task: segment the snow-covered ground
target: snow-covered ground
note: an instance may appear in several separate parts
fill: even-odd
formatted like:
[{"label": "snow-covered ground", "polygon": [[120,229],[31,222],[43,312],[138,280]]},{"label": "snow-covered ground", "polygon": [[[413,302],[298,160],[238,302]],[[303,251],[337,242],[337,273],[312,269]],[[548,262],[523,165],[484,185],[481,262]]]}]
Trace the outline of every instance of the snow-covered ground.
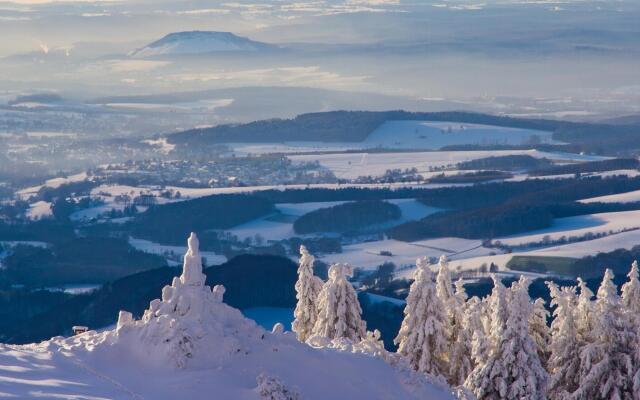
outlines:
[{"label": "snow-covered ground", "polygon": [[[519,256],[556,257],[579,258],[595,255],[599,253],[608,252],[618,249],[630,249],[637,245],[640,245],[640,229],[611,235],[597,239],[544,248],[530,251],[516,252],[506,254],[486,255],[468,258],[455,256],[450,259],[450,269],[457,270],[459,266],[461,270],[475,269],[479,267],[483,264],[489,265],[492,263],[503,269],[512,257]],[[399,272],[398,276],[403,277],[407,277],[411,276],[411,270],[408,270]]]},{"label": "snow-covered ground", "polygon": [[[164,245],[141,239],[129,238],[129,242],[134,248],[148,253],[160,255],[166,258],[170,265],[179,265],[181,262],[181,256],[186,250],[186,246],[178,246]],[[227,261],[226,257],[212,252],[203,251],[199,253],[205,260],[206,266],[219,265]]]},{"label": "snow-covered ground", "polygon": [[532,138],[540,139],[541,143],[558,143],[552,140],[552,132],[484,125],[446,122],[407,121],[389,121],[384,123],[361,142],[287,142],[279,144],[269,143],[232,143],[228,145],[238,154],[292,153],[311,152],[339,152],[347,150],[364,150],[377,148],[411,150],[437,150],[450,145],[525,145],[531,143]]},{"label": "snow-covered ground", "polygon": [[85,172],[73,175],[72,175],[65,178],[61,177],[47,180],[43,185],[35,186],[23,189],[17,192],[18,197],[25,200],[33,195],[37,194],[39,190],[43,187],[56,188],[62,185],[67,183],[78,182],[85,180],[87,178],[87,174]]},{"label": "snow-covered ground", "polygon": [[404,169],[416,168],[420,174],[428,174],[431,168],[454,166],[458,163],[493,156],[518,155],[527,155],[538,158],[545,158],[558,161],[589,161],[603,159],[602,157],[567,153],[559,153],[543,152],[535,150],[501,150],[499,151],[434,151],[422,152],[372,153],[363,152],[359,153],[311,154],[289,156],[295,162],[310,162],[317,161],[324,167],[332,171],[338,178],[349,179],[354,179],[360,176],[380,176],[390,169]]},{"label": "snow-covered ground", "polygon": [[69,338],[57,337],[42,343],[22,346],[0,345],[0,396],[21,399],[41,398],[58,399],[155,399],[206,399],[263,400],[284,397],[266,397],[260,394],[265,378],[276,381],[305,400],[345,399],[362,400],[426,399],[435,400],[454,400],[453,392],[445,383],[413,371],[399,363],[386,362],[394,355],[384,352],[379,342],[369,347],[358,342],[314,347],[298,342],[294,334],[277,331],[266,331],[234,309],[223,303],[224,287],[205,287],[196,238],[191,237],[182,275],[162,290],[161,299],[153,300],[141,320],[134,320],[130,313],[120,312],[116,328],[99,332],[91,331]]},{"label": "snow-covered ground", "polygon": [[52,205],[50,202],[42,201],[38,201],[30,205],[26,212],[26,217],[32,220],[37,220],[49,218],[53,216]]},{"label": "snow-covered ground", "polygon": [[447,122],[401,121],[388,121],[371,133],[363,143],[368,148],[378,147],[406,149],[439,149],[445,146],[473,144],[480,145],[525,145],[531,143],[532,138],[538,139],[543,143],[557,143],[552,138],[552,132],[474,124]]},{"label": "snow-covered ground", "polygon": [[[237,236],[241,240],[249,237],[253,237],[258,233],[264,240],[281,240],[296,236],[300,236],[295,233],[293,227],[293,221],[298,217],[312,211],[322,208],[330,207],[345,202],[310,202],[308,203],[286,203],[276,205],[277,212],[268,216],[254,220],[230,229],[229,232]],[[392,222],[392,225],[399,224],[411,220],[415,220],[423,218],[433,213],[441,211],[441,209],[427,206],[414,199],[395,199],[388,202],[398,205],[402,213],[402,218]]]},{"label": "snow-covered ground", "polygon": [[[481,241],[456,238],[440,238],[413,242],[403,242],[391,239],[361,243],[344,246],[342,253],[324,255],[321,260],[327,263],[348,263],[359,268],[372,269],[386,262],[392,262],[398,267],[409,267],[414,266],[417,258],[425,257],[432,257],[437,258],[443,254],[458,259],[488,255],[498,250],[482,247]],[[391,252],[391,256],[381,254],[381,252]]]},{"label": "snow-covered ground", "polygon": [[582,236],[588,233],[605,233],[616,232],[636,228],[640,228],[640,211],[636,210],[632,211],[603,213],[556,219],[551,227],[526,233],[497,239],[501,242],[508,245],[515,246],[538,242],[547,237],[552,240],[556,240],[562,237],[578,236]]},{"label": "snow-covered ground", "polygon": [[90,293],[100,288],[102,285],[91,284],[79,285],[72,284],[68,285],[65,285],[53,287],[45,288],[45,290],[52,291],[61,291],[70,294],[83,294]]},{"label": "snow-covered ground", "polygon": [[607,203],[627,203],[636,202],[640,201],[640,190],[616,194],[596,197],[580,200],[580,202],[585,203],[594,203],[598,202]]}]

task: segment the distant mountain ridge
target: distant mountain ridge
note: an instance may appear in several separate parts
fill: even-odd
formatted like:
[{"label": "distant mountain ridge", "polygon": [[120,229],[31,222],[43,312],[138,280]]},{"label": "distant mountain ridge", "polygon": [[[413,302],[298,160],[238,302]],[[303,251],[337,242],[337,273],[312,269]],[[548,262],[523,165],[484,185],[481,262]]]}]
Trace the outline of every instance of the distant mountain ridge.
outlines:
[{"label": "distant mountain ridge", "polygon": [[278,49],[278,46],[252,40],[245,37],[238,36],[230,32],[206,31],[185,31],[170,33],[160,39],[149,44],[130,53],[130,56],[137,58],[178,55],[192,55],[223,52],[258,52]]}]

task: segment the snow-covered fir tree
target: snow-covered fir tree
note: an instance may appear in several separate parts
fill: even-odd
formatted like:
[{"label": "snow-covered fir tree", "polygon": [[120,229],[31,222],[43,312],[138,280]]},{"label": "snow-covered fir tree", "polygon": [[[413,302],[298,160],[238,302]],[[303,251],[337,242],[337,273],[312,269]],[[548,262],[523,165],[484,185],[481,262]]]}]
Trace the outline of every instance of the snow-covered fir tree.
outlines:
[{"label": "snow-covered fir tree", "polygon": [[442,255],[439,260],[438,267],[438,272],[436,278],[436,282],[437,294],[440,299],[447,308],[450,308],[453,297],[453,288],[449,266],[448,260],[446,256]]},{"label": "snow-covered fir tree", "polygon": [[328,271],[329,279],[323,286],[318,298],[318,315],[313,330],[314,335],[329,339],[345,338],[355,342],[362,340],[366,335],[365,322],[361,319],[362,310],[355,290],[347,278],[353,275],[353,268],[347,264],[333,264]]},{"label": "snow-covered fir tree", "polygon": [[470,342],[472,366],[472,370],[477,365],[485,362],[489,346],[488,335],[485,331],[483,320],[485,312],[484,310],[485,302],[475,296],[468,300],[466,304],[463,324],[464,328],[464,335]]},{"label": "snow-covered fir tree", "polygon": [[580,344],[578,340],[574,315],[574,311],[577,301],[574,287],[565,287],[559,288],[554,282],[547,282],[551,297],[551,305],[554,309],[553,314],[554,318],[551,327],[550,357],[547,366],[550,375],[548,395],[551,400],[564,400],[570,398],[570,394],[578,388],[579,382],[580,361],[579,354]]},{"label": "snow-covered fir tree", "polygon": [[455,386],[462,385],[474,367],[472,359],[471,349],[473,338],[473,331],[469,331],[465,325],[467,321],[466,316],[466,310],[467,295],[464,286],[463,280],[461,278],[456,281],[455,288],[455,292],[451,300],[451,307],[449,311],[451,314],[450,349],[448,357],[449,365],[448,380],[451,385]]},{"label": "snow-covered fir tree", "polygon": [[640,317],[640,280],[637,260],[632,263],[631,269],[628,275],[628,281],[622,287],[622,303],[626,310],[633,316],[636,323],[638,323],[637,319]]},{"label": "snow-covered fir tree", "polygon": [[410,287],[404,312],[404,318],[399,332],[394,342],[398,345],[398,353],[404,356],[414,369],[437,376],[444,376],[448,371],[446,360],[448,345],[445,328],[446,320],[446,311],[437,293],[433,275],[429,268],[427,259],[418,259],[414,276],[414,281]]},{"label": "snow-covered fir tree", "polygon": [[489,355],[485,363],[476,367],[465,382],[465,386],[472,390],[479,400],[507,400],[516,399],[539,400],[546,399],[546,387],[548,379],[547,373],[542,366],[538,357],[535,344],[529,333],[529,319],[533,309],[528,293],[530,281],[523,276],[518,282],[514,283],[508,293],[504,293],[504,298],[509,300],[506,309],[507,319],[501,330],[497,332],[491,332],[493,338]]},{"label": "snow-covered fir tree", "polygon": [[583,346],[580,351],[581,366],[580,371],[580,382],[576,391],[572,393],[572,399],[608,400],[639,399],[636,372],[639,364],[637,355],[638,337],[634,324],[629,314],[625,312],[613,280],[613,271],[607,269],[597,293],[593,315],[591,341]]},{"label": "snow-covered fir tree", "polygon": [[582,344],[590,343],[592,340],[594,317],[594,304],[592,300],[594,296],[593,292],[588,287],[585,281],[578,277],[578,282],[579,294],[575,310],[575,320],[577,335]]},{"label": "snow-covered fir tree", "polygon": [[549,356],[549,346],[551,339],[549,327],[547,323],[549,313],[545,307],[545,301],[541,298],[537,298],[533,304],[533,309],[529,321],[529,332],[536,346],[537,353],[543,366],[546,367]]},{"label": "snow-covered fir tree", "polygon": [[304,342],[309,338],[312,333],[318,314],[317,302],[323,283],[321,279],[314,275],[313,270],[313,266],[315,259],[308,251],[304,245],[300,245],[300,261],[298,271],[298,279],[295,285],[297,303],[294,312],[294,320],[292,324],[292,329],[296,334],[299,340]]}]

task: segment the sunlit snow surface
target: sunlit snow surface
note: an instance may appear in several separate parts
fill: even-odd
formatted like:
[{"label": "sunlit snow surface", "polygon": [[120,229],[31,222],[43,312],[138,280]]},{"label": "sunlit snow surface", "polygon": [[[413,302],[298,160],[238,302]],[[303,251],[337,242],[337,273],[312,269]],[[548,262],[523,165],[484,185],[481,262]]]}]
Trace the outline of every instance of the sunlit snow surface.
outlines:
[{"label": "sunlit snow surface", "polygon": [[317,348],[298,342],[293,334],[266,331],[234,309],[223,303],[224,287],[205,287],[197,238],[192,234],[184,261],[183,274],[162,290],[162,298],[152,301],[141,320],[133,320],[131,314],[120,312],[117,328],[100,332],[91,331],[71,338],[57,337],[43,343],[24,346],[0,345],[0,395],[11,398],[90,399],[259,399],[256,389],[258,376],[264,374],[277,379],[305,400],[322,400],[330,398],[361,399],[417,399],[448,400],[454,398],[446,384],[405,368],[402,363],[390,364],[377,355],[357,350],[356,344]]}]

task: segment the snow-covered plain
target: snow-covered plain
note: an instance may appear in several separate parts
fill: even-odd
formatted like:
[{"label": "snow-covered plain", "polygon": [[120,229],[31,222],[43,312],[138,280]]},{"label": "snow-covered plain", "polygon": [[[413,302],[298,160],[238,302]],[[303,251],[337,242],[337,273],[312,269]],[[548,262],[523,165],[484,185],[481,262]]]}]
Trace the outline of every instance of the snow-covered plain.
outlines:
[{"label": "snow-covered plain", "polygon": [[[450,267],[453,269],[469,270],[478,268],[483,264],[489,265],[493,263],[501,269],[504,269],[511,258],[515,256],[554,257],[579,258],[595,255],[599,253],[608,252],[618,249],[630,249],[640,244],[640,229],[611,235],[597,239],[555,246],[529,251],[515,252],[507,254],[486,255],[475,257],[454,257],[450,262]],[[409,270],[399,272],[398,276],[409,277],[411,273]]]},{"label": "snow-covered plain", "polygon": [[439,149],[445,146],[470,144],[485,145],[525,145],[531,143],[533,137],[538,139],[543,143],[557,143],[552,138],[552,132],[474,124],[447,122],[401,121],[387,121],[367,137],[364,143],[368,148],[377,147],[407,149]]},{"label": "snow-covered plain", "polygon": [[234,309],[223,303],[224,288],[218,285],[212,289],[205,285],[196,238],[192,236],[184,261],[183,274],[162,290],[162,298],[153,301],[141,320],[133,320],[132,315],[121,310],[116,328],[100,332],[92,331],[69,338],[57,337],[41,343],[22,346],[0,345],[0,395],[8,398],[94,399],[206,399],[263,400],[282,397],[264,397],[258,392],[265,377],[279,381],[288,391],[298,393],[300,399],[323,400],[328,398],[361,399],[417,399],[450,400],[455,398],[446,384],[397,364],[387,363],[378,349],[376,353],[346,342],[338,347],[314,347],[298,342],[293,334],[277,331],[266,331]]},{"label": "snow-covered plain", "polygon": [[[268,216],[254,220],[230,229],[229,232],[241,239],[249,237],[254,237],[257,233],[266,240],[281,240],[296,236],[301,236],[296,234],[293,228],[293,223],[296,218],[312,211],[322,208],[330,207],[345,202],[311,202],[307,203],[285,203],[276,205],[277,212]],[[411,220],[417,220],[442,210],[437,208],[427,206],[414,199],[396,199],[388,201],[399,206],[403,216],[399,219],[391,222],[389,226],[396,225]]]},{"label": "snow-covered plain", "polygon": [[237,154],[295,153],[306,152],[339,152],[347,150],[364,150],[377,148],[411,150],[438,150],[445,146],[456,145],[525,145],[531,143],[533,137],[543,143],[559,143],[552,140],[552,132],[474,124],[464,124],[451,122],[403,121],[389,121],[384,123],[374,131],[362,142],[285,142],[280,144],[268,143],[230,143],[229,145]]},{"label": "snow-covered plain", "polygon": [[580,202],[585,203],[595,203],[599,202],[604,203],[625,203],[636,202],[640,201],[640,190],[636,190],[638,191],[633,191],[611,195],[595,197],[586,199],[580,200]]},{"label": "snow-covered plain", "polygon": [[498,151],[443,151],[380,153],[347,153],[291,155],[290,158],[295,162],[309,162],[318,161],[320,165],[332,171],[338,178],[349,179],[354,179],[361,176],[381,176],[389,169],[405,169],[416,168],[419,173],[426,174],[430,172],[430,168],[436,168],[454,166],[458,163],[494,156],[519,155],[527,155],[537,158],[545,158],[557,161],[590,161],[602,159],[602,157],[567,153],[543,152],[536,150],[502,150]]},{"label": "snow-covered plain", "polygon": [[[343,253],[329,254],[321,258],[326,263],[348,263],[360,268],[371,269],[386,262],[392,262],[398,267],[414,267],[417,258],[426,257],[432,257],[437,258],[444,254],[457,259],[481,256],[497,252],[498,250],[483,247],[481,241],[456,238],[440,238],[413,242],[403,242],[391,239],[367,242],[343,246]],[[392,256],[380,254],[381,252],[391,252]]]},{"label": "snow-covered plain", "polygon": [[26,217],[32,220],[37,220],[49,218],[53,216],[52,205],[50,202],[42,201],[38,201],[30,205],[26,212]]},{"label": "snow-covered plain", "polygon": [[[134,248],[148,253],[160,255],[166,258],[170,265],[180,265],[181,255],[185,253],[186,247],[184,246],[178,246],[164,245],[156,243],[143,239],[129,238],[129,242]],[[206,266],[219,265],[227,261],[225,256],[210,252],[203,251],[199,253],[205,260]]]},{"label": "snow-covered plain", "polygon": [[552,240],[556,240],[562,237],[578,236],[582,236],[589,233],[604,233],[617,232],[636,228],[640,228],[640,211],[632,211],[603,213],[556,219],[551,227],[526,233],[497,239],[501,242],[508,245],[515,246],[538,242],[547,237]]},{"label": "snow-covered plain", "polygon": [[87,174],[85,172],[73,175],[64,178],[64,177],[49,179],[42,185],[35,186],[26,188],[21,190],[16,193],[20,199],[26,200],[33,195],[37,194],[38,191],[43,187],[55,188],[59,187],[64,184],[83,181],[87,178]]}]

